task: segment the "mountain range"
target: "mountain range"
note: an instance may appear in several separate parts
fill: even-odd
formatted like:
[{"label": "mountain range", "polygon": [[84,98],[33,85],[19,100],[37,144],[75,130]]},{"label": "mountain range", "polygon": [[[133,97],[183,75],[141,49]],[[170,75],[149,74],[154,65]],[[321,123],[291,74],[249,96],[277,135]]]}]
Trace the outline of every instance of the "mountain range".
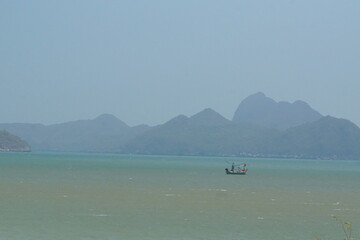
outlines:
[{"label": "mountain range", "polygon": [[303,101],[287,102],[277,102],[261,93],[255,93],[242,101],[235,112],[232,120],[228,120],[212,109],[206,109],[190,117],[180,115],[162,124],[155,126],[140,125],[132,127],[110,114],[104,114],[92,120],[83,120],[46,126],[41,124],[0,124],[0,129],[5,129],[27,141],[34,151],[104,152],[136,154],[220,156],[284,157],[342,159],[360,159],[360,129],[354,124],[348,120],[335,118],[330,116],[323,116]]}]

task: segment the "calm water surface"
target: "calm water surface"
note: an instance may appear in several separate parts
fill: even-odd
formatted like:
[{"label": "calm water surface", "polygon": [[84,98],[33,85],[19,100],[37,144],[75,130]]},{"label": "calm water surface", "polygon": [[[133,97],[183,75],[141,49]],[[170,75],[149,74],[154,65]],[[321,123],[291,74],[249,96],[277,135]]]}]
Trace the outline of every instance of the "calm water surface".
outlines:
[{"label": "calm water surface", "polygon": [[[34,239],[38,240],[52,239],[57,240],[66,239],[180,240],[215,239],[231,240],[280,239],[343,239],[341,229],[331,216],[338,216],[353,223],[356,237],[360,238],[360,161],[334,161],[220,158],[135,156],[86,154],[0,153],[0,239]],[[224,174],[224,168],[229,166],[232,161],[240,163],[246,161],[250,172],[245,176],[233,176]]]}]

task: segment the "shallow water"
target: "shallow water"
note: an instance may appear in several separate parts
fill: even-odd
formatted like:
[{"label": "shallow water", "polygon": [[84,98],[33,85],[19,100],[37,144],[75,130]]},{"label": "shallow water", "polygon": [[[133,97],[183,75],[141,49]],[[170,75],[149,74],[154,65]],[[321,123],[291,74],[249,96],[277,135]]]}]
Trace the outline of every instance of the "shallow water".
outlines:
[{"label": "shallow water", "polygon": [[[213,239],[314,239],[319,236],[325,239],[343,239],[341,227],[330,217],[334,215],[353,222],[355,237],[359,237],[360,221],[360,161],[326,161],[281,159],[255,159],[143,156],[105,155],[93,154],[0,153],[0,239],[98,239],[151,240],[172,239],[176,240]],[[244,176],[225,175],[224,170],[232,162],[247,162],[250,172]]]}]

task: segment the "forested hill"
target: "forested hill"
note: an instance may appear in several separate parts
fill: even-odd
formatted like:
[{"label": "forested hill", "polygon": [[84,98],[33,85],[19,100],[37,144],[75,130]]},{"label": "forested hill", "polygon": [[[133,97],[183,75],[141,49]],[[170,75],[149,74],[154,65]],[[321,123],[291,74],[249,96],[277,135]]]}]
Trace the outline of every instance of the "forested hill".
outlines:
[{"label": "forested hill", "polygon": [[18,137],[9,133],[9,132],[2,130],[0,130],[0,152],[26,152],[31,151],[30,147],[26,142],[22,140]]},{"label": "forested hill", "polygon": [[329,116],[321,118],[314,122],[308,123],[282,131],[248,123],[232,123],[212,125],[198,125],[193,123],[192,118],[188,118],[184,116],[179,116],[162,125],[160,125],[130,140],[124,145],[123,150],[126,153],[151,154],[184,155],[228,156],[272,157],[305,158],[320,159],[318,158],[331,159],[360,159],[360,129],[354,124],[347,120],[334,118]]},{"label": "forested hill", "polygon": [[239,123],[251,123],[260,125],[265,127],[278,129],[281,130],[285,130],[291,127],[298,126],[302,124],[315,121],[321,118],[321,114],[312,108],[306,102],[298,100],[292,103],[282,101],[278,102],[268,97],[263,93],[260,92],[249,96],[242,101],[235,112],[233,117],[233,121]]}]

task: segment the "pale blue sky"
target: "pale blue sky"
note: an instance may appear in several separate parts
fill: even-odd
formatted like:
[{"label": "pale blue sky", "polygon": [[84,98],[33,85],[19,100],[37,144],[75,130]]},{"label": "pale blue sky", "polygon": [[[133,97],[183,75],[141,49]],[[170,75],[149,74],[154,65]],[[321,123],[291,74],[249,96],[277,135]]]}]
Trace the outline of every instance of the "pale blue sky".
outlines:
[{"label": "pale blue sky", "polygon": [[194,0],[170,1],[147,0],[111,1],[53,1],[49,0],[35,1],[0,0],[0,122],[25,122],[50,124],[81,119],[89,119],[103,113],[111,113],[131,126],[143,123],[154,125],[162,123],[179,114],[192,115],[209,106],[230,120],[239,103],[248,95],[261,91],[271,98],[292,102],[299,99],[307,102],[322,114],[350,119],[360,126],[360,14],[360,1],[303,0],[299,1],[229,1]]}]

